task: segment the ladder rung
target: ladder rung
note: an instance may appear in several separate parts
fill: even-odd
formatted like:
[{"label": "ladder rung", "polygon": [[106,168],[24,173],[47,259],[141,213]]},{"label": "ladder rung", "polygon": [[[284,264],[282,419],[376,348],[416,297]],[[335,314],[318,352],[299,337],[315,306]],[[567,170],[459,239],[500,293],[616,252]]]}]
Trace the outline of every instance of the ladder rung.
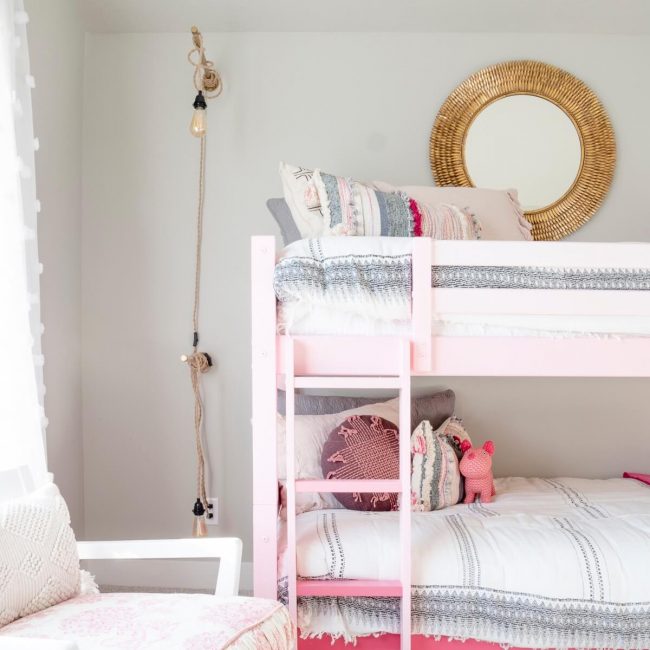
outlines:
[{"label": "ladder rung", "polygon": [[399,581],[391,580],[297,580],[297,596],[353,596],[400,597],[402,593],[402,586]]},{"label": "ladder rung", "polygon": [[310,480],[302,479],[295,481],[296,492],[346,493],[351,492],[371,493],[376,492],[401,493],[402,489],[400,480],[347,480],[343,479],[317,480]]},{"label": "ladder rung", "polygon": [[296,376],[294,380],[294,384],[296,388],[323,388],[342,389],[346,388],[357,389],[398,389],[401,385],[401,381],[399,377],[348,376]]}]

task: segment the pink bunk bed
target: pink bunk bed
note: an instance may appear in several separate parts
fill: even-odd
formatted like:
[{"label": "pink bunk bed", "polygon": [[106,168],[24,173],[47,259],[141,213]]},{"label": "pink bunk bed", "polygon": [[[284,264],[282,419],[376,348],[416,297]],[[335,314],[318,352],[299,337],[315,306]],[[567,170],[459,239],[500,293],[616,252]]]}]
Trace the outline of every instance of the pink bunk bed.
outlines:
[{"label": "pink bunk bed", "polygon": [[[399,577],[391,580],[298,578],[295,497],[302,492],[373,492],[410,493],[411,376],[465,376],[650,377],[650,338],[644,330],[650,320],[650,244],[493,241],[436,241],[425,238],[409,239],[411,293],[408,324],[394,333],[346,335],[285,330],[281,335],[274,281],[279,255],[274,237],[252,237],[252,325],[254,509],[254,595],[273,599],[278,596],[278,464],[276,440],[277,389],[286,389],[286,468],[287,490],[286,545],[287,602],[294,621],[299,622],[299,599],[356,598],[399,599],[399,632],[360,636],[355,639],[358,648],[430,650],[443,642],[446,649],[461,643],[458,633],[416,634],[411,629],[412,600],[411,511],[409,498],[399,512]],[[399,392],[400,478],[396,481],[295,480],[294,460],[294,394],[299,389],[391,389]],[[524,333],[452,336],[435,329],[440,314],[470,316],[475,321],[501,314],[569,319],[591,319],[617,323],[612,332],[600,329],[598,335],[573,331],[567,336]],[[521,267],[543,269],[578,269],[578,282],[569,291],[551,282],[542,288],[524,284],[520,287],[480,286],[432,285],[433,269],[459,268],[473,269],[509,269]],[[324,634],[319,638],[300,639],[299,648],[342,647],[346,639]],[[461,640],[466,650],[497,648],[498,644],[519,647],[515,640],[478,641],[469,635]],[[641,509],[635,514],[650,525],[650,490],[634,486]],[[619,270],[608,283],[597,284],[602,270]],[[650,601],[636,607],[650,618]],[[579,485],[559,489],[582,495]],[[539,645],[527,643],[521,647],[550,647],[541,640]],[[643,638],[650,630],[636,630],[636,639]],[[629,499],[624,487],[619,500]],[[591,497],[580,496],[583,502],[592,504]],[[595,513],[600,505],[588,505]],[[353,246],[373,246],[355,242]]]}]

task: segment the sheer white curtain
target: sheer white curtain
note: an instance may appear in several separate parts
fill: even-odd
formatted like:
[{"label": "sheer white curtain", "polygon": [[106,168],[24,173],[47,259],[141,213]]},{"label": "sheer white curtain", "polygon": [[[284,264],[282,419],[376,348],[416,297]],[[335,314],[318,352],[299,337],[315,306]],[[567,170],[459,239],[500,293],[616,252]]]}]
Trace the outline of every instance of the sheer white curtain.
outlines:
[{"label": "sheer white curtain", "polygon": [[36,227],[37,205],[34,176],[34,152],[39,146],[33,135],[31,92],[34,82],[29,71],[29,58],[26,34],[27,17],[21,0],[0,0],[0,501],[38,486],[47,479],[44,437],[45,418],[43,408],[42,358],[40,344],[39,273]]}]

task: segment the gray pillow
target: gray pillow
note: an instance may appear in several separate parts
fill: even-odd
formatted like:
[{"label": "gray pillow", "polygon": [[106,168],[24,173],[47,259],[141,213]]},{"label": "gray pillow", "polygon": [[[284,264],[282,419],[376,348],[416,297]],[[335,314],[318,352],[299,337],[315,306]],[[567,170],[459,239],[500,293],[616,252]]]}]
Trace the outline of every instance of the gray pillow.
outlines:
[{"label": "gray pillow", "polygon": [[[364,406],[368,404],[385,402],[392,398],[378,398],[339,396],[328,396],[295,394],[295,415],[313,415],[332,414]],[[428,420],[435,430],[449,417],[454,414],[455,402],[455,394],[452,389],[447,390],[412,399],[411,404],[411,432],[424,420]],[[285,392],[278,390],[277,395],[277,403],[278,413],[285,415],[286,397]]]},{"label": "gray pillow", "polygon": [[284,198],[269,198],[266,203],[268,208],[280,229],[282,238],[285,246],[302,238],[291,213],[289,207]]}]

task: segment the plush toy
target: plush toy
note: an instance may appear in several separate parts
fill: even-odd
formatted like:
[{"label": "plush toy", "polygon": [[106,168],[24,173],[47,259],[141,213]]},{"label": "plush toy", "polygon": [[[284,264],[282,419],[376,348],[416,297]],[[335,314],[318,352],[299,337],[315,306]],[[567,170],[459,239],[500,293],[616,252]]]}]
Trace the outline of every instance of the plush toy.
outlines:
[{"label": "plush toy", "polygon": [[474,502],[477,495],[482,503],[490,503],[495,492],[492,469],[492,456],[494,452],[494,445],[493,441],[487,441],[482,448],[472,447],[470,441],[464,440],[461,445],[463,456],[460,462],[460,472],[465,478],[465,495],[464,503],[468,504]]}]

